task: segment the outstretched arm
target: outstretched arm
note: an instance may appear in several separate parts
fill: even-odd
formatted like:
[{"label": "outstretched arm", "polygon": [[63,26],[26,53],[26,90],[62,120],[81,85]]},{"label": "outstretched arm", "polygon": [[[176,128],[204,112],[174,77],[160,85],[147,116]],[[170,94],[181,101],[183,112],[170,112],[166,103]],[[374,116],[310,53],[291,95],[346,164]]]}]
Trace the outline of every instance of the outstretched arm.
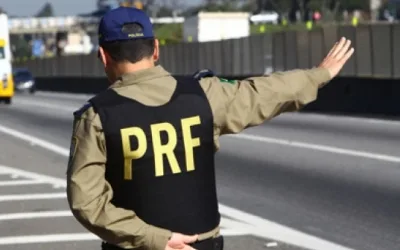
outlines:
[{"label": "outstretched arm", "polygon": [[314,101],[317,97],[318,89],[328,82],[339,73],[343,66],[354,52],[353,48],[350,49],[350,41],[342,38],[331,50],[318,67],[305,70],[300,69],[283,72],[277,72],[267,76],[253,77],[242,80],[237,80],[229,81],[215,77],[207,77],[200,80],[201,84],[209,100],[214,116],[214,122],[218,135],[234,133],[238,133],[247,128],[258,125],[284,112],[299,110],[306,105]]}]

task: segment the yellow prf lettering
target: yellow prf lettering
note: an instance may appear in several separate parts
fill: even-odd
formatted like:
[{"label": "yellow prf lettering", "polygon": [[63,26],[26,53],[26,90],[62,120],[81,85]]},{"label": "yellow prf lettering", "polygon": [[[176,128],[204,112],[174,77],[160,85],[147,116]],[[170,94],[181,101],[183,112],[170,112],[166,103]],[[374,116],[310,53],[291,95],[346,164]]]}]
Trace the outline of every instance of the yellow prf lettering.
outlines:
[{"label": "yellow prf lettering", "polygon": [[[182,172],[181,168],[179,165],[174,151],[177,145],[178,138],[176,130],[171,123],[160,123],[151,125],[151,132],[155,165],[155,176],[159,177],[164,175],[164,155],[165,155],[173,174],[178,174]],[[148,149],[147,139],[144,131],[138,127],[132,127],[126,128],[120,130],[122,141],[124,160],[124,180],[132,180],[132,162],[143,157]],[[197,137],[193,138],[191,128],[193,126],[201,124],[200,116],[193,116],[195,117],[186,118],[181,120],[184,148],[186,160],[186,171],[195,171],[194,152],[194,148],[200,146],[200,138]],[[132,136],[136,136],[138,143],[138,148],[132,151],[130,140]],[[161,136],[162,131],[166,133],[168,138],[166,143],[162,145]]]},{"label": "yellow prf lettering", "polygon": [[[174,150],[177,144],[177,135],[176,131],[173,126],[169,123],[161,123],[157,124],[151,125],[151,129],[153,144],[154,155],[155,161],[155,172],[156,176],[163,176],[164,174],[163,155],[166,155],[168,161],[172,171],[174,174],[181,173],[181,170],[179,166],[175,155]],[[162,130],[166,132],[168,136],[168,142],[164,145],[162,145],[161,138],[161,134]]]},{"label": "yellow prf lettering", "polygon": [[[144,156],[145,153],[147,149],[147,144],[146,137],[144,132],[141,128],[135,127],[131,127],[133,128],[129,128],[121,129],[122,144],[123,148],[124,160],[124,179],[127,180],[131,180],[132,178],[132,160],[139,159]],[[138,142],[138,147],[136,150],[132,150],[131,147],[130,142],[130,138],[131,136],[135,136],[137,138]]]},{"label": "yellow prf lettering", "polygon": [[201,123],[199,115],[191,118],[182,119],[181,123],[182,125],[183,137],[185,150],[186,158],[186,167],[187,171],[191,171],[195,170],[193,148],[196,147],[200,146],[200,138],[197,137],[195,138],[192,137],[191,128],[191,126],[198,125]]}]

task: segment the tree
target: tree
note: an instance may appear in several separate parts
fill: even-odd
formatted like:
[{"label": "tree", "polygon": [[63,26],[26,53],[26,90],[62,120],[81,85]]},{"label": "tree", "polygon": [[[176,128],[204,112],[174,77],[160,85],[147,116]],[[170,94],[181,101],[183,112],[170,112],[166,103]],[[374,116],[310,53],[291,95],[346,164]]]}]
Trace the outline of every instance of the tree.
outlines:
[{"label": "tree", "polygon": [[32,55],[32,51],[31,47],[27,41],[23,36],[18,36],[17,38],[12,40],[13,47],[12,45],[13,57],[16,58],[29,57]]},{"label": "tree", "polygon": [[215,0],[206,0],[204,5],[198,7],[197,10],[198,11],[220,11],[224,12],[229,11],[238,11],[240,10],[239,6],[240,0],[219,0],[221,1]]},{"label": "tree", "polygon": [[36,15],[36,17],[50,17],[54,16],[54,11],[52,5],[52,4],[47,2],[42,8]]},{"label": "tree", "polygon": [[274,10],[280,14],[287,13],[289,12],[293,5],[293,0],[269,0],[266,6],[271,6]]},{"label": "tree", "polygon": [[321,10],[325,8],[328,9],[332,10],[338,6],[340,6],[340,9],[343,10],[353,11],[356,10],[363,10],[367,11],[370,9],[370,5],[369,1],[365,0],[310,0],[306,7],[308,7],[313,10]]},{"label": "tree", "polygon": [[339,0],[340,4],[341,5],[343,10],[353,11],[356,10],[362,10],[369,11],[370,7],[370,2],[365,0]]},{"label": "tree", "polygon": [[370,7],[369,5],[369,1],[363,0],[310,0],[306,6],[309,10],[314,11],[321,11],[322,15],[324,21],[331,21],[335,20],[339,12],[345,10],[349,11],[360,10],[365,11],[369,11]]},{"label": "tree", "polygon": [[262,1],[258,0],[257,3],[258,12],[261,10],[271,10],[276,11],[279,15],[280,20],[284,17],[289,17],[289,19],[294,20],[295,20],[295,11],[294,6],[295,8],[294,2],[296,2],[296,0],[266,0]]}]

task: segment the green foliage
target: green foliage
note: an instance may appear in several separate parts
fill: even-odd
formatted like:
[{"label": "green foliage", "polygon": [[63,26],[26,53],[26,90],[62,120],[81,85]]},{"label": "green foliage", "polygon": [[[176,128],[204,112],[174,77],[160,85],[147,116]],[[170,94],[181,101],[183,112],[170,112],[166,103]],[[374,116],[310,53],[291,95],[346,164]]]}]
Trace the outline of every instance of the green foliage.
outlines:
[{"label": "green foliage", "polygon": [[282,14],[283,13],[288,13],[292,7],[293,0],[274,0],[272,1],[271,2],[272,8],[277,11],[277,12]]},{"label": "green foliage", "polygon": [[369,10],[370,6],[369,5],[369,1],[363,0],[340,0],[341,10],[346,10],[350,11],[359,10]]},{"label": "green foliage", "polygon": [[321,11],[324,9],[332,10],[335,6],[337,3],[339,6],[341,11],[342,10],[346,10],[350,11],[359,10],[369,10],[369,1],[365,0],[332,0],[334,1],[328,0],[309,0],[307,7],[311,9],[312,10],[317,10]]},{"label": "green foliage", "polygon": [[154,31],[156,36],[160,41],[163,40],[162,44],[163,43],[168,44],[181,42],[183,37],[183,25],[181,24],[166,24],[162,25],[160,24],[155,24],[154,27]]},{"label": "green foliage", "polygon": [[16,58],[31,57],[31,47],[27,41],[22,37],[18,37],[17,39],[13,41],[13,45],[15,49],[13,56]]}]

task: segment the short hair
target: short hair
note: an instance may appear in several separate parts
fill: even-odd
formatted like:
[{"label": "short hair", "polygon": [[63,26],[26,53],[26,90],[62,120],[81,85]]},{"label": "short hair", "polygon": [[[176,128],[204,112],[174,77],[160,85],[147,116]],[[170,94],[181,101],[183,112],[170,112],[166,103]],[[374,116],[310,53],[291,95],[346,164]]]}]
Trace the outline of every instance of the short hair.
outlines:
[{"label": "short hair", "polygon": [[[126,62],[135,63],[152,56],[154,52],[155,48],[155,38],[135,38],[137,39],[115,41],[109,42],[103,42],[99,44],[110,56],[114,61],[119,62]],[[137,23],[131,23],[123,26],[122,31],[126,33],[138,33],[142,32],[142,26]]]}]

